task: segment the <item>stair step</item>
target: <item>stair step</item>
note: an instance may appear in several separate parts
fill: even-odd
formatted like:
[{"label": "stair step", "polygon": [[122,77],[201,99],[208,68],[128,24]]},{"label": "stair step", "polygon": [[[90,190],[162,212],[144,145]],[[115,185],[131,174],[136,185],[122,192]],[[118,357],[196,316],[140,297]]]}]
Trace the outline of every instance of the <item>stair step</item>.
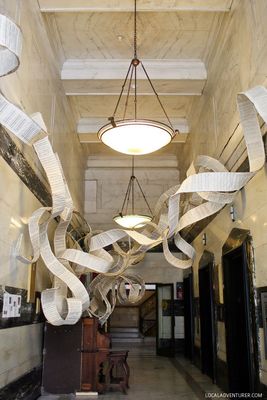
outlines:
[{"label": "stair step", "polygon": [[114,338],[116,337],[121,338],[125,337],[132,338],[138,338],[140,336],[139,333],[140,332],[114,332],[116,333],[111,333],[111,337]]},{"label": "stair step", "polygon": [[110,333],[123,332],[134,332],[139,333],[139,329],[138,328],[124,327],[111,327],[110,329]]},{"label": "stair step", "polygon": [[115,338],[112,337],[112,343],[143,343],[143,338],[128,338],[130,337],[126,338],[125,337],[119,338],[117,337]]}]

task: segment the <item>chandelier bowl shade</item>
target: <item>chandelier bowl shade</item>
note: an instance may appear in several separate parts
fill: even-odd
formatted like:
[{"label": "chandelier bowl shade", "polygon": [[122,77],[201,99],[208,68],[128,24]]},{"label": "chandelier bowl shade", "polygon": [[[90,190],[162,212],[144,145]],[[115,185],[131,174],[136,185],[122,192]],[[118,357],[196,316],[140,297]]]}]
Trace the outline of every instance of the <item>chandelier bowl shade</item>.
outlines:
[{"label": "chandelier bowl shade", "polygon": [[104,126],[99,130],[98,135],[99,139],[105,144],[111,148],[119,152],[130,155],[142,155],[151,153],[160,149],[170,143],[175,134],[175,133],[171,127],[163,123],[156,121],[144,119],[145,120],[130,120],[126,120],[116,121],[115,125],[111,123]]},{"label": "chandelier bowl shade", "polygon": [[124,228],[128,229],[139,228],[143,227],[144,225],[152,220],[152,216],[137,214],[129,214],[125,215],[116,215],[113,219],[115,222]]}]

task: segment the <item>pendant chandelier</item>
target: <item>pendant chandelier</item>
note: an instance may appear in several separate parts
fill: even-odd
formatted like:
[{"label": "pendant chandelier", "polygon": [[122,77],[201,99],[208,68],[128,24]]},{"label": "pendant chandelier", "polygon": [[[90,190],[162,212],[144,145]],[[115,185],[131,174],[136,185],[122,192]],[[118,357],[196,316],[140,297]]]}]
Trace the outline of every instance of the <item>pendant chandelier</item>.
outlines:
[{"label": "pendant chandelier", "polygon": [[[148,154],[160,149],[170,143],[176,133],[159,97],[154,87],[142,62],[137,56],[137,21],[136,0],[134,0],[134,55],[131,61],[125,78],[121,90],[119,97],[112,116],[108,118],[110,122],[102,127],[98,132],[99,139],[106,145],[119,152],[130,155],[139,155]],[[137,70],[139,67],[142,69],[163,112],[168,124],[147,119],[138,119],[137,112]],[[126,118],[129,102],[129,98],[132,88],[134,91],[134,114],[130,120]],[[117,112],[125,89],[126,97],[122,119],[116,119]]]},{"label": "pendant chandelier", "polygon": [[[148,202],[137,178],[134,173],[134,157],[132,157],[132,172],[127,188],[120,213],[112,218],[118,224],[124,228],[130,229],[139,228],[143,227],[144,225],[152,220],[152,212]],[[150,215],[140,214],[135,213],[135,186],[138,187],[149,211]]]}]

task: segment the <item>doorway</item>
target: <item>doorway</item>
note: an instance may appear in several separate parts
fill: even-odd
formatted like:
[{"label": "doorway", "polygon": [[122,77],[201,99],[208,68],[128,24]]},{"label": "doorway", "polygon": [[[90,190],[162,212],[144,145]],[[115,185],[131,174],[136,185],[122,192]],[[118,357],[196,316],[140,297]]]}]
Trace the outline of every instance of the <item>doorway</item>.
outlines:
[{"label": "doorway", "polygon": [[184,289],[184,353],[185,357],[192,361],[193,361],[194,349],[194,328],[193,305],[193,274],[191,273],[186,277],[185,277],[183,281]]},{"label": "doorway", "polygon": [[212,253],[205,251],[201,258],[199,266],[199,291],[200,313],[200,322],[201,344],[201,364],[202,372],[208,375],[215,383],[216,349],[215,326],[215,310],[214,306],[213,283],[213,273],[214,257]]},{"label": "doorway", "polygon": [[[133,304],[129,302],[122,304],[117,301],[115,308],[109,319],[109,324],[108,329],[113,343],[119,343],[123,344],[132,343],[140,344],[144,342],[149,342],[155,345],[156,339],[156,284],[145,284],[145,292],[142,298],[137,302]],[[126,284],[126,290],[129,291],[130,286]]]},{"label": "doorway", "polygon": [[250,295],[253,291],[252,283],[249,271],[249,266],[247,254],[247,250],[249,245],[248,236],[246,233],[246,240],[236,248],[229,249],[226,245],[224,246],[223,263],[224,295],[225,316],[226,346],[228,372],[229,392],[244,393],[254,392],[256,387],[258,372],[257,351],[254,347],[255,339],[253,342],[253,336],[256,337],[256,327],[253,315],[254,309],[252,306],[253,300]]},{"label": "doorway", "polygon": [[175,351],[174,328],[174,293],[173,284],[157,284],[156,286],[157,300],[156,304],[157,312],[157,345],[156,347],[157,355],[166,356],[170,357],[174,356]]}]

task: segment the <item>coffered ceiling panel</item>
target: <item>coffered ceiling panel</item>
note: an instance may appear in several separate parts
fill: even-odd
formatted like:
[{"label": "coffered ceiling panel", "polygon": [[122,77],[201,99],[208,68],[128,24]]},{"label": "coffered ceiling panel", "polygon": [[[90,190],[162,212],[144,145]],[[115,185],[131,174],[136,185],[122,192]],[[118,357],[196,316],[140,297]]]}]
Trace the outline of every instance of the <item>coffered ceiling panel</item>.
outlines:
[{"label": "coffered ceiling panel", "polygon": [[[109,59],[116,58],[132,58],[133,23],[133,13],[117,12],[96,13],[56,13],[55,17],[63,48],[65,58],[98,59],[105,58]],[[153,13],[147,12],[138,14],[138,41],[139,57],[143,58],[160,59],[170,58],[174,59],[178,58],[185,59],[189,58],[200,59],[204,58],[206,47],[209,39],[209,35],[216,14],[212,12],[208,13],[200,12],[191,12]]]}]

